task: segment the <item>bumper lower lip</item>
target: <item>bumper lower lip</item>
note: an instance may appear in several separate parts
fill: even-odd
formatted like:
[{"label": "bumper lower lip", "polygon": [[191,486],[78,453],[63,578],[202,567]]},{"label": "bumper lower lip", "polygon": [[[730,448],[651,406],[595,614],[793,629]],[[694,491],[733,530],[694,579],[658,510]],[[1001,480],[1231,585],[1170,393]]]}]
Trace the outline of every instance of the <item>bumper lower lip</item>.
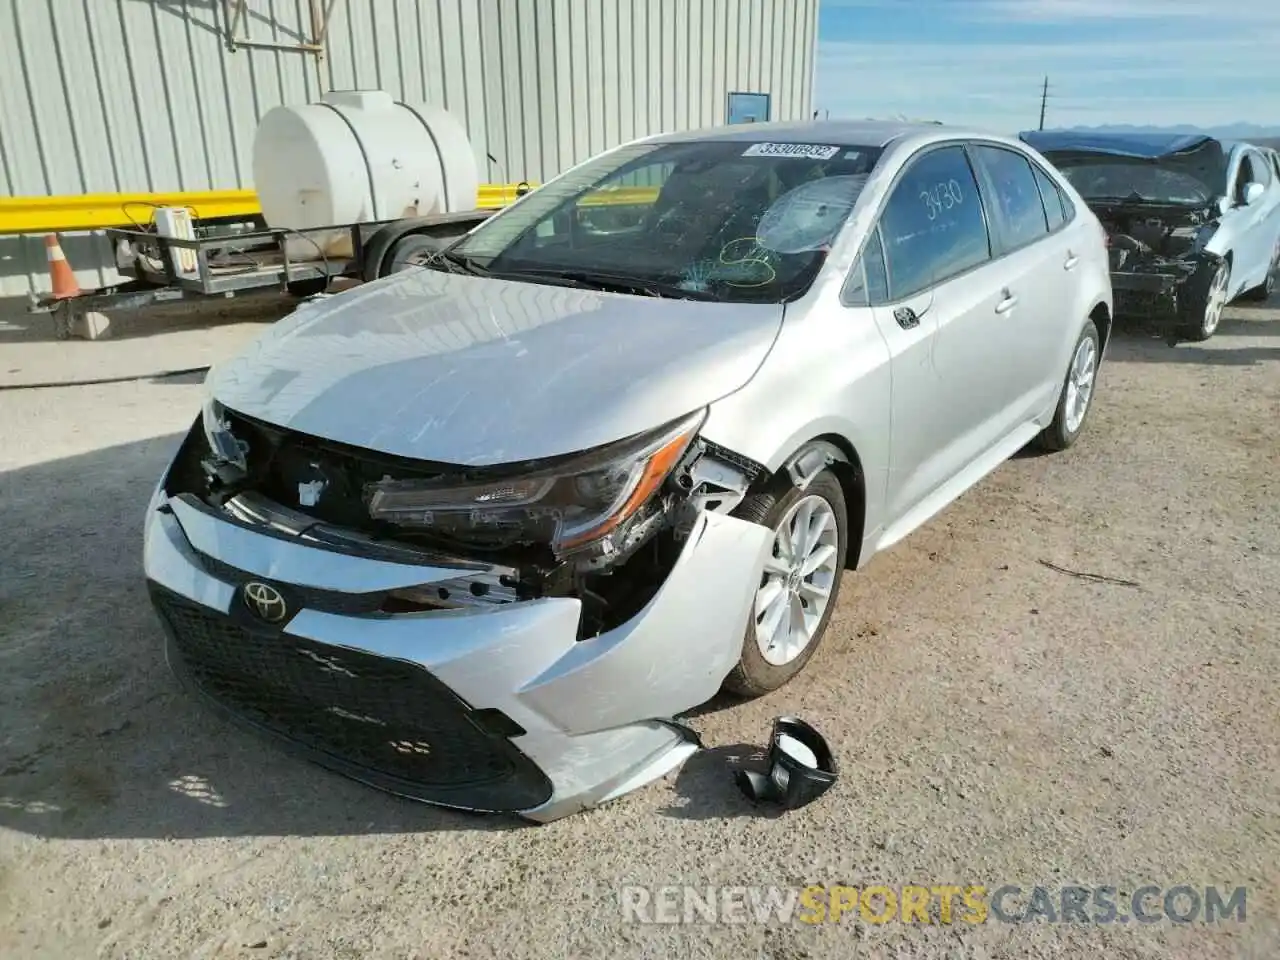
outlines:
[{"label": "bumper lower lip", "polygon": [[1113,271],[1111,275],[1116,314],[1149,319],[1176,319],[1179,313],[1180,297],[1189,277],[1186,273],[1134,272]]},{"label": "bumper lower lip", "polygon": [[[416,566],[338,553],[230,523],[157,492],[146,519],[144,567],[166,629],[174,671],[238,719],[280,735],[311,760],[379,788],[425,802],[470,810],[514,813],[543,823],[614,798],[668,773],[699,747],[695,735],[671,719],[713,696],[740,653],[751,601],[769,546],[769,532],[757,525],[719,514],[701,515],[667,579],[643,611],[611,632],[578,642],[579,600],[558,598],[390,617],[353,616],[302,607],[277,630],[257,629],[254,643],[282,646],[321,670],[325,659],[355,674],[374,672],[396,693],[383,705],[399,724],[415,728],[429,757],[432,723],[440,736],[488,717],[501,717],[508,730],[438,748],[436,758],[487,749],[517,772],[515,779],[468,777],[446,769],[411,779],[362,761],[333,742],[285,729],[288,718],[246,709],[244,697],[214,683],[190,662],[192,649],[166,604],[193,606],[194,613],[230,629],[249,629],[238,609],[242,582],[257,578],[288,588],[353,592],[408,587],[459,576],[459,569]],[[231,664],[252,685],[281,677],[280,666],[255,667]],[[353,684],[325,696],[351,695],[367,706],[370,698]],[[449,699],[448,723],[432,712]],[[202,557],[214,558],[219,577],[211,575]],[[413,703],[429,701],[431,709],[414,714]],[[325,703],[310,688],[310,704]],[[242,571],[239,584],[228,571]]]}]

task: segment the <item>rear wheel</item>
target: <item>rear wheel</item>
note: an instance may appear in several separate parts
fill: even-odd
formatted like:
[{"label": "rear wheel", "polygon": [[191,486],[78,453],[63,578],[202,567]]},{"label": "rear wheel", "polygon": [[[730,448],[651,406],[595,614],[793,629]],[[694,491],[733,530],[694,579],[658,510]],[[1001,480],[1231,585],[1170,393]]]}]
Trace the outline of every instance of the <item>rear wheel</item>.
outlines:
[{"label": "rear wheel", "polygon": [[752,698],[776,690],[797,675],[812,657],[824,635],[836,601],[847,550],[847,512],[841,485],[831,470],[823,470],[804,491],[789,486],[784,493],[762,493],[749,498],[737,510],[737,515],[770,528],[773,532],[772,549],[754,599],[739,663],[724,681],[725,690]]},{"label": "rear wheel", "polygon": [[1088,320],[1082,330],[1072,354],[1053,420],[1036,438],[1036,443],[1042,450],[1053,452],[1064,450],[1074,444],[1082,431],[1088,413],[1091,408],[1098,367],[1101,354],[1099,334],[1093,320]]}]

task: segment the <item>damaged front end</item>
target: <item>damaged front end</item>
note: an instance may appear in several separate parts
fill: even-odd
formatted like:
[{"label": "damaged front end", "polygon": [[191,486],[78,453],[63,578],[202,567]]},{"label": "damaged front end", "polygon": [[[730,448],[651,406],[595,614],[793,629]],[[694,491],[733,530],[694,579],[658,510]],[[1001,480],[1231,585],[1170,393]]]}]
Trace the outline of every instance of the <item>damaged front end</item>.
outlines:
[{"label": "damaged front end", "polygon": [[1210,207],[1154,207],[1150,204],[1097,204],[1092,207],[1107,232],[1116,315],[1151,321],[1171,321],[1181,325],[1192,323],[1203,315],[1216,272],[1224,259],[1206,248],[1218,227],[1218,212]]},{"label": "damaged front end", "polygon": [[455,557],[497,571],[488,586],[477,582],[460,591],[443,587],[397,591],[387,597],[382,612],[403,613],[545,597],[575,597],[583,603],[580,639],[597,636],[635,616],[661,584],[702,510],[730,514],[765,468],[722,449],[696,435],[705,417],[704,410],[651,432],[581,454],[496,467],[468,468],[406,460],[298,434],[234,413],[210,401],[203,422],[206,451],[189,465],[186,491],[241,519],[284,509],[367,544],[418,553],[423,558]]},{"label": "damaged front end", "polygon": [[1084,131],[1026,131],[1020,138],[1040,151],[1074,187],[1105,228],[1109,242],[1115,315],[1154,322],[1176,339],[1178,329],[1200,326],[1223,257],[1210,249],[1224,210],[1221,197],[1229,161],[1222,142],[1210,136],[1173,134],[1115,134]]},{"label": "damaged front end", "polygon": [[184,441],[155,495],[147,522],[145,568],[176,674],[227,714],[287,741],[307,758],[374,786],[429,803],[477,811],[514,813],[542,823],[614,798],[668,772],[698,747],[696,735],[673,718],[713,696],[740,654],[751,603],[771,542],[770,532],[731,513],[765,469],[699,437],[704,412],[584,453],[496,467],[461,467],[400,458],[304,435],[210,403]]}]

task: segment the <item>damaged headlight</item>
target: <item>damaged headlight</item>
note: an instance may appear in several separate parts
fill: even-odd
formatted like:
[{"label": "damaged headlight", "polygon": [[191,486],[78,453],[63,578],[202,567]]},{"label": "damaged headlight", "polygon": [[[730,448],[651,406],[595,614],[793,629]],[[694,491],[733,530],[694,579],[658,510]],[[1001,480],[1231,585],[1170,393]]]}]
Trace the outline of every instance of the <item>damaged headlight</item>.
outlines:
[{"label": "damaged headlight", "polygon": [[206,472],[225,484],[242,477],[247,469],[247,445],[232,434],[228,425],[224,408],[214,398],[210,397],[205,400],[202,410],[202,426],[211,456],[205,465]]},{"label": "damaged headlight", "polygon": [[600,448],[546,470],[490,482],[463,483],[445,480],[385,480],[365,486],[365,497],[372,519],[406,527],[428,528],[450,538],[502,545],[519,542],[548,544],[559,557],[594,547],[606,554],[620,548],[619,537],[648,504],[686,452],[705,418],[705,409],[653,432]]}]

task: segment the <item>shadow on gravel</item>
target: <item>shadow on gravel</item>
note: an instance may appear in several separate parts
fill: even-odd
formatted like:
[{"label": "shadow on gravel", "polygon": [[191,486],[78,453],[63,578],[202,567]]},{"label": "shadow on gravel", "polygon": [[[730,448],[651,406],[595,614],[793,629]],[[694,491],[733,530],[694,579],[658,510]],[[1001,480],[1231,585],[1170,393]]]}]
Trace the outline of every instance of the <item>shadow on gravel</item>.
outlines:
[{"label": "shadow on gravel", "polygon": [[780,806],[754,804],[745,797],[734,781],[734,771],[744,765],[759,765],[767,759],[766,746],[741,743],[703,749],[686,760],[676,777],[674,790],[684,802],[661,811],[664,816],[685,820],[720,820],[738,817],[777,819],[787,812]]},{"label": "shadow on gravel", "polygon": [[1204,343],[1182,342],[1170,347],[1158,330],[1121,321],[1114,332],[1108,349],[1107,360],[1124,362],[1198,364],[1216,366],[1252,366],[1280,359],[1280,346],[1233,345],[1241,339],[1280,336],[1280,320],[1226,317],[1214,337]]},{"label": "shadow on gravel", "polygon": [[287,755],[278,746],[223,722],[180,688],[163,660],[161,631],[148,601],[141,572],[141,521],[152,489],[181,437],[175,434],[0,473],[0,775],[0,826],[30,835],[78,839],[235,837],[267,835],[324,836],[522,828],[519,820],[458,814],[393,798]]}]

